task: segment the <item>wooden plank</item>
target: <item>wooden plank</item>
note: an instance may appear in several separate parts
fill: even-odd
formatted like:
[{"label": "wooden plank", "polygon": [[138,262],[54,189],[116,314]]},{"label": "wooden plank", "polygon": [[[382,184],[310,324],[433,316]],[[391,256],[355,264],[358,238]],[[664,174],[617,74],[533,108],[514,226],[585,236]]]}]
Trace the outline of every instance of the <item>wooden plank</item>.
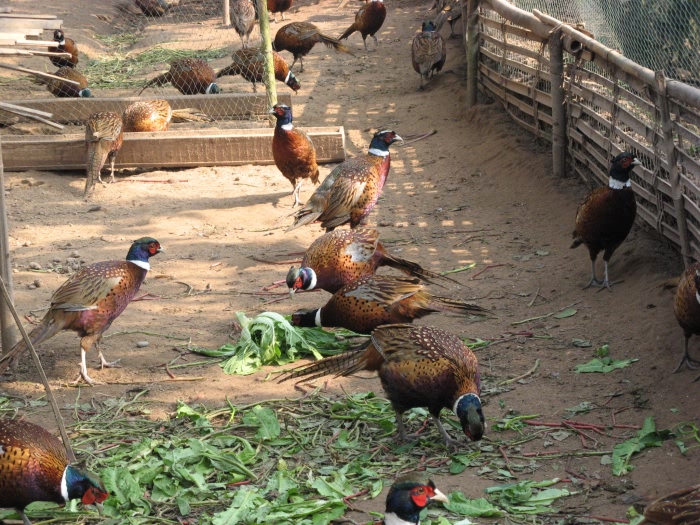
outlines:
[{"label": "wooden plank", "polygon": [[22,38],[27,37],[38,37],[43,35],[44,30],[40,28],[21,27],[19,28],[11,28],[7,31],[1,32],[4,34],[18,34],[22,36]]},{"label": "wooden plank", "polygon": [[42,14],[38,15],[24,14],[13,14],[2,12],[0,12],[0,19],[27,19],[50,20],[56,20],[58,16],[54,15]]},{"label": "wooden plank", "polygon": [[28,27],[31,28],[38,28],[46,30],[51,30],[60,29],[62,25],[62,20],[45,20],[39,19],[17,18],[16,19],[2,18],[0,21],[0,29],[12,29]]},{"label": "wooden plank", "polygon": [[[149,133],[125,133],[123,146],[116,158],[116,168],[130,168],[134,167],[157,168],[212,166],[232,166],[248,164],[274,164],[271,147],[274,128],[264,129],[246,129],[224,130],[211,129],[192,131],[173,131]],[[73,134],[54,136],[3,136],[3,158],[6,171],[45,170],[85,170],[86,153],[84,135]],[[319,163],[334,163],[346,160],[344,127],[304,128],[313,140]]]},{"label": "wooden plank", "polygon": [[[266,115],[269,110],[266,93],[257,94],[223,93],[216,95],[178,95],[158,97],[73,98],[58,98],[19,100],[12,100],[15,104],[53,114],[53,120],[64,124],[84,121],[94,112],[110,112],[121,113],[131,104],[137,101],[158,98],[166,99],[173,109],[196,108],[215,119],[221,119],[247,117],[254,115]],[[278,93],[278,102],[292,107],[292,98],[290,93]],[[0,124],[8,124],[12,122],[6,115],[0,115]]]}]

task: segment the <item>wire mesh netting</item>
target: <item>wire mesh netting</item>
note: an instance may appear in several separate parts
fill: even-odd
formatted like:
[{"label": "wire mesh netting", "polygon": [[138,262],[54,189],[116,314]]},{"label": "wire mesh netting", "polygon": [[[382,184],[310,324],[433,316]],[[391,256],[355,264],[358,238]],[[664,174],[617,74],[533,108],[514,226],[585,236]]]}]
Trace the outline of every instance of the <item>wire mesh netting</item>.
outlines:
[{"label": "wire mesh netting", "polygon": [[[229,121],[225,127],[266,126],[266,103],[259,97],[240,96],[256,92],[264,96],[266,90],[265,73],[266,54],[261,50],[261,40],[255,0],[130,0],[125,2],[99,6],[94,16],[104,24],[96,24],[100,31],[91,32],[85,28],[63,27],[63,36],[47,29],[40,39],[51,41],[64,37],[66,52],[74,43],[78,48],[78,60],[76,64],[67,63],[59,64],[55,58],[31,57],[12,58],[9,63],[77,81],[78,86],[53,79],[44,80],[3,70],[0,74],[0,91],[6,101],[34,100],[73,97],[73,103],[56,117],[63,123],[80,124],[86,118],[87,96],[93,99],[109,99],[139,96],[148,99],[198,95],[194,109],[215,119]],[[299,81],[289,73],[286,61],[278,56],[275,61],[280,90],[299,89]],[[223,16],[226,3],[229,7],[228,17]],[[42,110],[41,106],[33,103],[32,107]]]}]

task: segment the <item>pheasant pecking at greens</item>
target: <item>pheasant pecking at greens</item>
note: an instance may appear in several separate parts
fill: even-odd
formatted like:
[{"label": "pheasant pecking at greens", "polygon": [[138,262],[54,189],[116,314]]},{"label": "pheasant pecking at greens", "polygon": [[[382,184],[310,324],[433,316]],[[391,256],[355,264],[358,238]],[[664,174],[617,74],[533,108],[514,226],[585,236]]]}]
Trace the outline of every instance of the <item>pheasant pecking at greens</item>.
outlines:
[{"label": "pheasant pecking at greens", "polygon": [[[52,74],[58,77],[58,79],[52,78],[38,80],[34,81],[41,84],[46,84],[47,88],[51,94],[59,98],[88,98],[92,96],[91,92],[88,86],[88,80],[83,74],[73,67],[61,67],[59,70]],[[62,79],[73,81],[79,83],[76,84],[66,82]]]},{"label": "pheasant pecking at greens", "polygon": [[188,108],[173,110],[170,105],[166,100],[159,99],[134,102],[126,108],[122,117],[124,132],[152,132],[167,131],[171,122],[211,122],[213,119],[193,108]]},{"label": "pheasant pecking at greens", "polygon": [[215,82],[216,76],[214,71],[210,65],[204,60],[197,58],[179,58],[170,62],[170,70],[152,79],[146,83],[139,93],[139,97],[146,88],[153,86],[162,86],[170,82],[182,95],[207,94],[216,94],[220,93],[220,88]]},{"label": "pheasant pecking at greens", "polygon": [[[233,63],[219,71],[216,75],[217,79],[223,76],[230,75],[241,75],[246,80],[253,83],[253,91],[257,92],[256,83],[264,83],[265,77],[265,55],[263,50],[259,48],[247,48],[238,50],[232,54]],[[274,71],[276,80],[283,82],[296,93],[301,87],[299,81],[291,71],[286,62],[279,53],[273,51],[273,59]]]},{"label": "pheasant pecking at greens", "polygon": [[420,512],[433,502],[449,503],[448,498],[437,488],[432,480],[426,478],[424,473],[412,473],[400,477],[392,484],[386,499],[385,514],[382,525],[420,525]]},{"label": "pheasant pecking at greens", "polygon": [[403,413],[412,408],[423,407],[428,409],[446,445],[458,445],[459,442],[450,438],[439,419],[440,412],[445,408],[456,413],[465,436],[474,441],[481,440],[485,427],[480,397],[480,375],[476,357],[457,336],[433,327],[397,324],[382,326],[373,331],[369,341],[360,346],[310,364],[293,369],[281,378],[280,382],[296,378],[308,381],[331,374],[338,376],[349,376],[361,370],[378,372],[384,392],[395,410],[399,437],[404,441],[414,440],[418,436],[407,436],[403,422]]}]

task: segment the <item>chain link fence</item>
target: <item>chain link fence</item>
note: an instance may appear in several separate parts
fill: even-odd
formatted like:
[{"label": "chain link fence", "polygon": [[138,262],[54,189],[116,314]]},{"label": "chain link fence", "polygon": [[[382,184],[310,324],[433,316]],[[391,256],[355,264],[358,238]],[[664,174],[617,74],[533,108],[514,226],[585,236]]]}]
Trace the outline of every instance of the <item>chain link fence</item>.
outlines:
[{"label": "chain link fence", "polygon": [[[120,99],[140,96],[144,99],[168,98],[173,109],[191,107],[220,121],[227,121],[222,127],[267,127],[266,109],[265,54],[261,49],[260,29],[254,0],[131,0],[101,6],[96,16],[114,30],[108,34],[92,34],[89,42],[81,41],[87,32],[82,28],[63,27],[65,37],[75,39],[81,54],[75,71],[84,76],[92,98],[71,98],[70,102],[57,104],[53,87],[32,76],[4,75],[0,78],[0,91],[7,102],[29,101],[34,109],[56,112],[56,107],[60,105],[60,114],[56,115],[58,121],[67,124],[81,125],[89,111],[102,111],[102,100],[106,110],[124,109],[131,102]],[[47,58],[31,57],[13,60],[15,64],[53,74],[58,70]],[[53,31],[46,30],[41,38],[48,41],[54,38]],[[40,104],[41,99],[54,102],[44,107]],[[283,83],[279,83],[279,90],[290,90]],[[224,8],[229,8],[229,16],[225,17]],[[77,29],[82,29],[79,37],[74,34]],[[257,92],[258,97],[245,96]],[[13,133],[11,125],[5,133]],[[217,79],[217,74],[223,71],[224,75]]]}]

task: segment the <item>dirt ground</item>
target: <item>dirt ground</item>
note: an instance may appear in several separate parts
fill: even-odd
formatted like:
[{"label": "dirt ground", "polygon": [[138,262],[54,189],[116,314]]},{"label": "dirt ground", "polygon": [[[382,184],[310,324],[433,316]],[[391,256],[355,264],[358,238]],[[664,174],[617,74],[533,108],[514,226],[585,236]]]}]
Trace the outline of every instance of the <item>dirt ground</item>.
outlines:
[{"label": "dirt ground", "polygon": [[[418,78],[410,64],[410,44],[431,3],[426,0],[388,0],[389,15],[379,35],[379,48],[365,55],[358,34],[348,40],[356,58],[317,46],[305,60],[304,87],[293,99],[295,123],[301,126],[345,126],[349,156],[365,152],[373,129],[389,126],[403,136],[437,129],[433,137],[392,151],[392,168],[384,193],[369,221],[379,228],[390,251],[437,271],[475,265],[473,269],[452,275],[464,285],[448,292],[492,309],[499,319],[467,324],[456,318],[436,314],[422,321],[470,338],[496,338],[498,342],[477,352],[487,387],[528,372],[539,359],[537,370],[502,393],[487,396],[484,411],[490,426],[510,413],[540,415],[539,421],[559,421],[566,417],[602,425],[639,425],[650,415],[662,430],[685,421],[699,425],[696,374],[686,371],[670,376],[682,352],[683,338],[672,312],[673,291],[661,285],[683,269],[678,255],[656,236],[636,228],[614,256],[610,270],[613,279],[625,279],[609,291],[580,290],[590,277],[586,250],[569,250],[575,210],[588,188],[575,178],[553,179],[546,146],[512,124],[497,105],[488,100],[468,115],[465,111],[465,62],[461,40],[448,40],[447,65],[424,92],[417,92]],[[322,232],[316,225],[284,233],[291,207],[290,185],[273,166],[120,173],[117,184],[98,189],[96,204],[83,201],[84,174],[35,172],[5,174],[16,305],[22,315],[43,307],[67,275],[28,271],[33,261],[45,269],[74,256],[87,263],[124,257],[131,241],[145,235],[156,237],[167,251],[152,260],[152,271],[141,290],[162,298],[133,302],[108,333],[125,332],[105,340],[104,351],[109,360],[120,358],[126,367],[101,371],[95,367],[96,356],[88,356],[92,378],[109,384],[79,390],[66,384],[79,372],[79,343],[74,333],[61,333],[41,346],[40,353],[60,405],[95,396],[122,396],[136,385],[147,385],[156,417],[172,411],[175,400],[221,406],[227,396],[236,404],[297,394],[292,385],[264,382],[266,370],[248,377],[226,376],[215,361],[177,370],[177,376],[201,378],[190,382],[169,382],[163,366],[183,350],[181,338],[201,347],[214,348],[231,341],[236,310],[251,316],[268,309],[284,314],[325,302],[326,292],[303,294],[265,306],[265,302],[283,295],[256,295],[260,288],[284,277],[289,266],[255,262],[251,256],[274,260],[292,260]],[[541,462],[529,478],[587,477],[586,491],[564,504],[570,513],[622,519],[635,498],[651,498],[697,482],[697,450],[682,455],[672,439],[635,457],[635,470],[618,478],[597,457]],[[351,22],[356,4],[336,12],[335,2],[297,2],[287,19],[311,21],[335,36]],[[106,23],[86,14],[94,3],[90,0],[62,3],[59,14],[91,52],[100,52],[90,34],[109,31]],[[44,392],[27,357],[16,376],[0,383],[0,394],[36,399]],[[592,359],[595,348],[608,343],[613,359],[639,359],[630,367],[607,374],[576,374],[573,367]],[[490,483],[471,468],[459,475],[440,478],[439,485],[477,498]],[[377,379],[335,379],[329,388],[335,392],[381,390]],[[607,450],[636,431],[621,428],[587,446]],[[11,3],[18,11],[41,12],[47,6],[28,0]],[[49,410],[34,410],[29,418],[55,429]],[[596,406],[591,413],[573,416],[565,410],[586,401]],[[363,510],[383,510],[383,497],[356,503]],[[577,314],[560,320],[547,315],[571,305]],[[582,448],[575,436],[557,447]],[[200,355],[184,355],[178,363],[206,360]],[[543,450],[537,442],[523,445],[525,451]],[[302,201],[312,193],[310,184],[303,184]],[[574,339],[590,341],[592,347],[576,347]],[[177,179],[176,185],[143,181]],[[138,349],[135,343],[146,340],[150,346]],[[324,177],[334,166],[321,166]]]}]

